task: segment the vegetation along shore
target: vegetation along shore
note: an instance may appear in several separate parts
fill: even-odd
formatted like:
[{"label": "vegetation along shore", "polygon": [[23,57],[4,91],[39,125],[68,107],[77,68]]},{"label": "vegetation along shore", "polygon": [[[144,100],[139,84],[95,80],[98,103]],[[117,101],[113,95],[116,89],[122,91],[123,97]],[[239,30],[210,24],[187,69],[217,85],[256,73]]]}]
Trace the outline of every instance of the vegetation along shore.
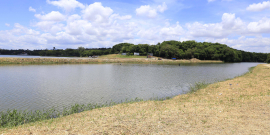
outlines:
[{"label": "vegetation along shore", "polygon": [[215,83],[207,86],[199,83],[190,93],[182,95],[163,101],[144,101],[129,103],[125,103],[107,107],[99,108],[58,118],[34,122],[11,128],[0,128],[0,134],[8,135],[11,134],[268,134],[270,131],[270,82],[270,64],[260,64],[251,71],[242,76],[233,79]]},{"label": "vegetation along shore", "polygon": [[196,59],[184,60],[177,60],[165,59],[157,60],[159,59],[154,57],[152,58],[146,58],[146,56],[136,56],[138,57],[130,56],[126,56],[124,57],[118,54],[113,54],[109,55],[104,55],[97,58],[79,58],[81,57],[69,58],[10,58],[4,57],[0,58],[0,64],[79,64],[86,63],[84,64],[91,63],[132,63],[151,64],[171,64],[190,63],[222,63],[222,61],[216,60],[200,60]]}]

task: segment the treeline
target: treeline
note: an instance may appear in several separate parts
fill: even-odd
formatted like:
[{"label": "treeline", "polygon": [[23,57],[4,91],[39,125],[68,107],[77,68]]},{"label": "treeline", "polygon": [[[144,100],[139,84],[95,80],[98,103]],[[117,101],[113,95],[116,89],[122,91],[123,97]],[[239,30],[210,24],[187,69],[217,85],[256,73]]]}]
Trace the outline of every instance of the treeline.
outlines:
[{"label": "treeline", "polygon": [[156,45],[140,44],[136,45],[129,43],[122,43],[114,45],[112,48],[93,48],[89,49],[82,47],[76,49],[54,50],[25,50],[21,49],[17,50],[8,50],[0,49],[0,54],[9,55],[14,55],[23,54],[27,53],[28,55],[51,56],[69,56],[86,57],[96,55],[103,55],[112,54],[125,53],[128,55],[132,55],[137,52],[144,56],[151,52],[155,56],[171,59],[172,58],[183,59],[187,59],[196,58],[202,60],[221,60],[225,62],[270,62],[270,54],[264,53],[247,52],[231,48],[226,45],[218,43],[201,42],[197,42],[192,40],[193,41],[182,41],[184,42],[176,41],[165,41]]},{"label": "treeline", "polygon": [[70,56],[81,57],[85,57],[97,55],[105,55],[110,54],[110,52],[111,48],[101,49],[85,49],[84,47],[80,47],[77,49],[73,49],[57,50],[50,50],[44,51],[44,50],[39,52],[39,55],[42,56],[63,56],[61,57],[65,56],[70,57]]},{"label": "treeline", "polygon": [[121,43],[116,45],[112,47],[111,53],[124,53],[131,54],[134,52],[139,52],[141,56],[142,55],[146,55],[148,53],[153,53],[155,57],[156,56],[166,58],[188,59],[195,58],[202,60],[221,60],[227,62],[265,62],[267,58],[267,53],[263,53],[247,52],[231,48],[226,45],[218,43],[201,42],[197,42],[192,40],[193,41],[182,41],[184,42],[176,41],[165,41],[156,45],[140,44],[136,45],[128,43]]},{"label": "treeline", "polygon": [[47,50],[49,49],[41,50],[24,50],[22,49],[14,50],[0,49],[0,54],[3,55],[23,55],[27,54],[28,55],[45,56],[51,56],[68,57],[81,57],[97,55],[103,55],[110,54],[110,52],[111,48],[93,48],[89,49],[82,47],[77,48],[79,49],[72,49],[68,48],[64,50],[63,49]]}]

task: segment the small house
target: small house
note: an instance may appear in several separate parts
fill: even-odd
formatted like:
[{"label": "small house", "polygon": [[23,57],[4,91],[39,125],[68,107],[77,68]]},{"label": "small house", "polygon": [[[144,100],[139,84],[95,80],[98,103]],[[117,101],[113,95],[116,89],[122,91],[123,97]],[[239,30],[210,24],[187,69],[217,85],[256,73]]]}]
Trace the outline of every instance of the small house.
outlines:
[{"label": "small house", "polygon": [[122,53],[121,55],[126,55],[126,53]]},{"label": "small house", "polygon": [[139,52],[134,52],[134,56],[135,55],[139,56],[140,55]]}]

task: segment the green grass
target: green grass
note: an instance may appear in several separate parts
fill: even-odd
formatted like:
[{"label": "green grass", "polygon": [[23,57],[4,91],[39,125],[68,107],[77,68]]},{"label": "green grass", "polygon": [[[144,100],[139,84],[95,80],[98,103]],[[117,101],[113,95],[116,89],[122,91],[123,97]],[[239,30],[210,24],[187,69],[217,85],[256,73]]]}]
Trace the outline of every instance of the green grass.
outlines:
[{"label": "green grass", "polygon": [[209,84],[202,82],[196,82],[195,85],[190,87],[190,89],[189,93],[193,93],[199,90],[200,89],[206,88]]},{"label": "green grass", "polygon": [[115,105],[117,103],[112,102],[108,104],[105,104],[101,105],[95,104],[82,105],[76,104],[71,106],[63,109],[63,111],[59,111],[54,108],[47,110],[39,111],[41,110],[31,111],[26,111],[28,110],[23,111],[13,110],[9,110],[5,112],[0,112],[0,128],[11,127],[9,128],[17,126],[27,123],[29,123],[44,120],[51,119],[59,117],[66,116],[71,114],[78,113],[85,111],[103,107]]},{"label": "green grass", "polygon": [[252,67],[251,67],[248,69],[250,74],[251,73],[252,73],[255,67],[256,66]]},{"label": "green grass", "polygon": [[146,58],[146,56],[141,56],[127,55],[115,54],[117,55],[108,54],[110,55],[103,55],[98,57],[101,58],[107,58],[105,57],[110,58]]},{"label": "green grass", "polygon": [[[28,123],[45,120],[61,117],[90,110],[99,108],[112,106],[118,104],[132,103],[137,102],[143,101],[145,100],[138,98],[137,98],[130,100],[122,101],[119,103],[112,102],[103,104],[102,105],[94,104],[90,104],[86,105],[82,104],[76,104],[69,107],[65,107],[62,111],[57,110],[53,108],[47,110],[39,111],[41,110],[31,111],[26,111],[28,110],[23,111],[19,111],[15,109],[13,110],[8,110],[4,112],[0,112],[0,128],[10,128],[14,127]],[[155,98],[150,99],[150,100],[161,101],[170,99],[173,97],[157,98],[159,97]]]},{"label": "green grass", "polygon": [[146,56],[140,56],[128,55],[130,56],[124,55],[117,55],[118,58],[146,58]]}]

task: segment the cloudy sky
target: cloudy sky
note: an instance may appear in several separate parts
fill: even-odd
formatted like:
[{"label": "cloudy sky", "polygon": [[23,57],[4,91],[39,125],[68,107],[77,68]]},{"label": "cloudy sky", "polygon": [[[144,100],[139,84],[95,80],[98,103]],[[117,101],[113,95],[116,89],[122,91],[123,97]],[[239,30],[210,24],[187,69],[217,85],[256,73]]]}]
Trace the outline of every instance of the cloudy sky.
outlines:
[{"label": "cloudy sky", "polygon": [[154,44],[167,40],[175,40],[179,41],[194,40],[198,42],[217,42],[228,45],[236,49],[254,52],[270,52],[270,1],[254,0],[113,0],[102,0],[98,1],[90,0],[2,0],[0,3],[0,49],[51,49],[55,47],[59,49],[74,48],[81,46],[88,48],[107,47],[111,47],[115,44],[125,42],[137,44],[143,43]]}]

